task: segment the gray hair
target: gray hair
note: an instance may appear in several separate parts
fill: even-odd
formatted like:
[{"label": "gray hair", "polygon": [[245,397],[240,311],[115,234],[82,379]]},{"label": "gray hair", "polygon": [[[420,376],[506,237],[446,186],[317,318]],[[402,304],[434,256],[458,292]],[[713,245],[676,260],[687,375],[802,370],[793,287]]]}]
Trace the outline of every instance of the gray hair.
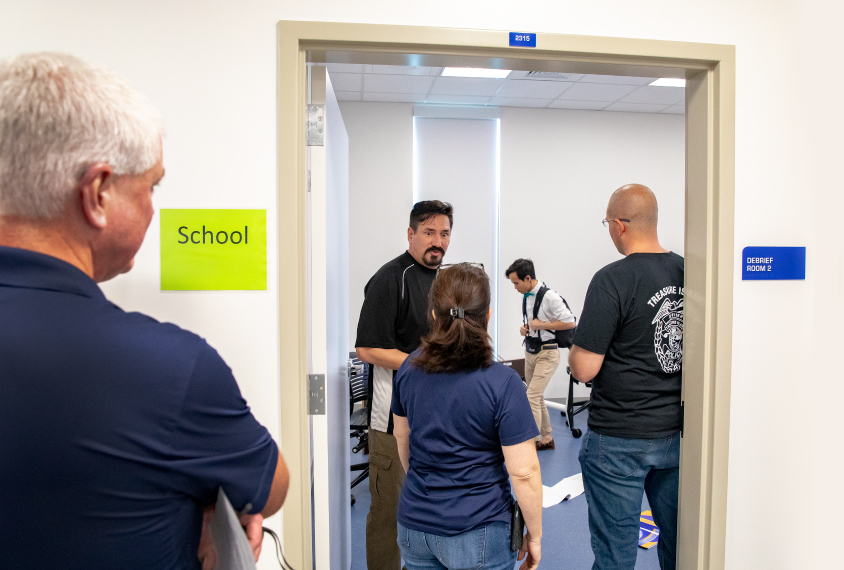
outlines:
[{"label": "gray hair", "polygon": [[86,169],[96,163],[105,163],[111,166],[115,174],[140,174],[152,168],[160,159],[163,128],[159,114],[143,96],[124,81],[100,66],[69,55],[57,53],[23,54],[0,62],[0,214],[49,219],[61,214],[71,199],[73,190]]}]

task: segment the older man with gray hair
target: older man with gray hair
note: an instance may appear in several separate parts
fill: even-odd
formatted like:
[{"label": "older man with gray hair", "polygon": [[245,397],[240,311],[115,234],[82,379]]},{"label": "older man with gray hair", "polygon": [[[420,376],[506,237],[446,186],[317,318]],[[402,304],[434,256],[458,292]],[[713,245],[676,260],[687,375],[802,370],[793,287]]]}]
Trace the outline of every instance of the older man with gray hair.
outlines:
[{"label": "older man with gray hair", "polygon": [[262,518],[279,510],[287,490],[287,471],[274,440],[252,415],[224,361],[201,337],[138,313],[128,313],[107,301],[97,284],[130,270],[153,215],[152,192],[162,177],[162,126],[158,114],[140,94],[103,68],[64,54],[27,54],[0,63],[0,435],[0,559],[7,568],[111,569],[200,568],[198,553],[204,510],[214,503],[222,486],[236,509],[256,513],[242,519],[257,557],[260,546]]}]

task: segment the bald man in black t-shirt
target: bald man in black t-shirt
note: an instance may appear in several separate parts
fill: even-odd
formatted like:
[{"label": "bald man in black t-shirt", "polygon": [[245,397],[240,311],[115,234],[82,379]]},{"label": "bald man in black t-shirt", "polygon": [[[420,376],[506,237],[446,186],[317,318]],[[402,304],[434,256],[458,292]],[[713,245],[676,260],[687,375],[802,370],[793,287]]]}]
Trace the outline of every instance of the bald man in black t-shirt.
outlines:
[{"label": "bald man in black t-shirt", "polygon": [[580,323],[568,358],[572,376],[582,382],[593,381],[587,434],[583,438],[580,455],[595,562],[592,570],[633,570],[636,564],[639,521],[643,492],[647,494],[655,522],[660,529],[658,554],[662,570],[673,570],[676,566],[676,547],[681,411],[680,407],[684,289],[684,258],[661,247],[657,235],[657,200],[649,188],[632,183],[618,189],[610,198],[604,223],[615,246],[624,258],[597,271],[589,286]]}]

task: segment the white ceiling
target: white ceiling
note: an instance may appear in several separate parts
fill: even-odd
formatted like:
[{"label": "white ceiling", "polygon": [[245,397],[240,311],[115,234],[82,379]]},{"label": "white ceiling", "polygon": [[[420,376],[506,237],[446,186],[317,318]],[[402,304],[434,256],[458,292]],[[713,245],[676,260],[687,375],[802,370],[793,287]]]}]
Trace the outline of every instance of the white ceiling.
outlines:
[{"label": "white ceiling", "polygon": [[338,101],[363,101],[530,107],[652,113],[685,114],[685,91],[683,87],[655,87],[649,85],[655,78],[514,71],[505,79],[440,77],[441,67],[414,67],[354,64],[328,64],[327,67]]}]

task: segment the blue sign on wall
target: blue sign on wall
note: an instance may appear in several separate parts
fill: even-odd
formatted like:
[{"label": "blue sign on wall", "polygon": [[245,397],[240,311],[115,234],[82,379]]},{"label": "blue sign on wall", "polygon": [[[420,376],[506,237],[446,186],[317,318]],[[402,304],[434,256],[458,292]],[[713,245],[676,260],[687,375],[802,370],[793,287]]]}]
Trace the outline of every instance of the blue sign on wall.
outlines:
[{"label": "blue sign on wall", "polygon": [[805,280],[806,247],[744,247],[742,254],[742,280]]},{"label": "blue sign on wall", "polygon": [[530,33],[510,32],[509,37],[509,45],[512,47],[527,47],[536,48],[536,33]]}]

